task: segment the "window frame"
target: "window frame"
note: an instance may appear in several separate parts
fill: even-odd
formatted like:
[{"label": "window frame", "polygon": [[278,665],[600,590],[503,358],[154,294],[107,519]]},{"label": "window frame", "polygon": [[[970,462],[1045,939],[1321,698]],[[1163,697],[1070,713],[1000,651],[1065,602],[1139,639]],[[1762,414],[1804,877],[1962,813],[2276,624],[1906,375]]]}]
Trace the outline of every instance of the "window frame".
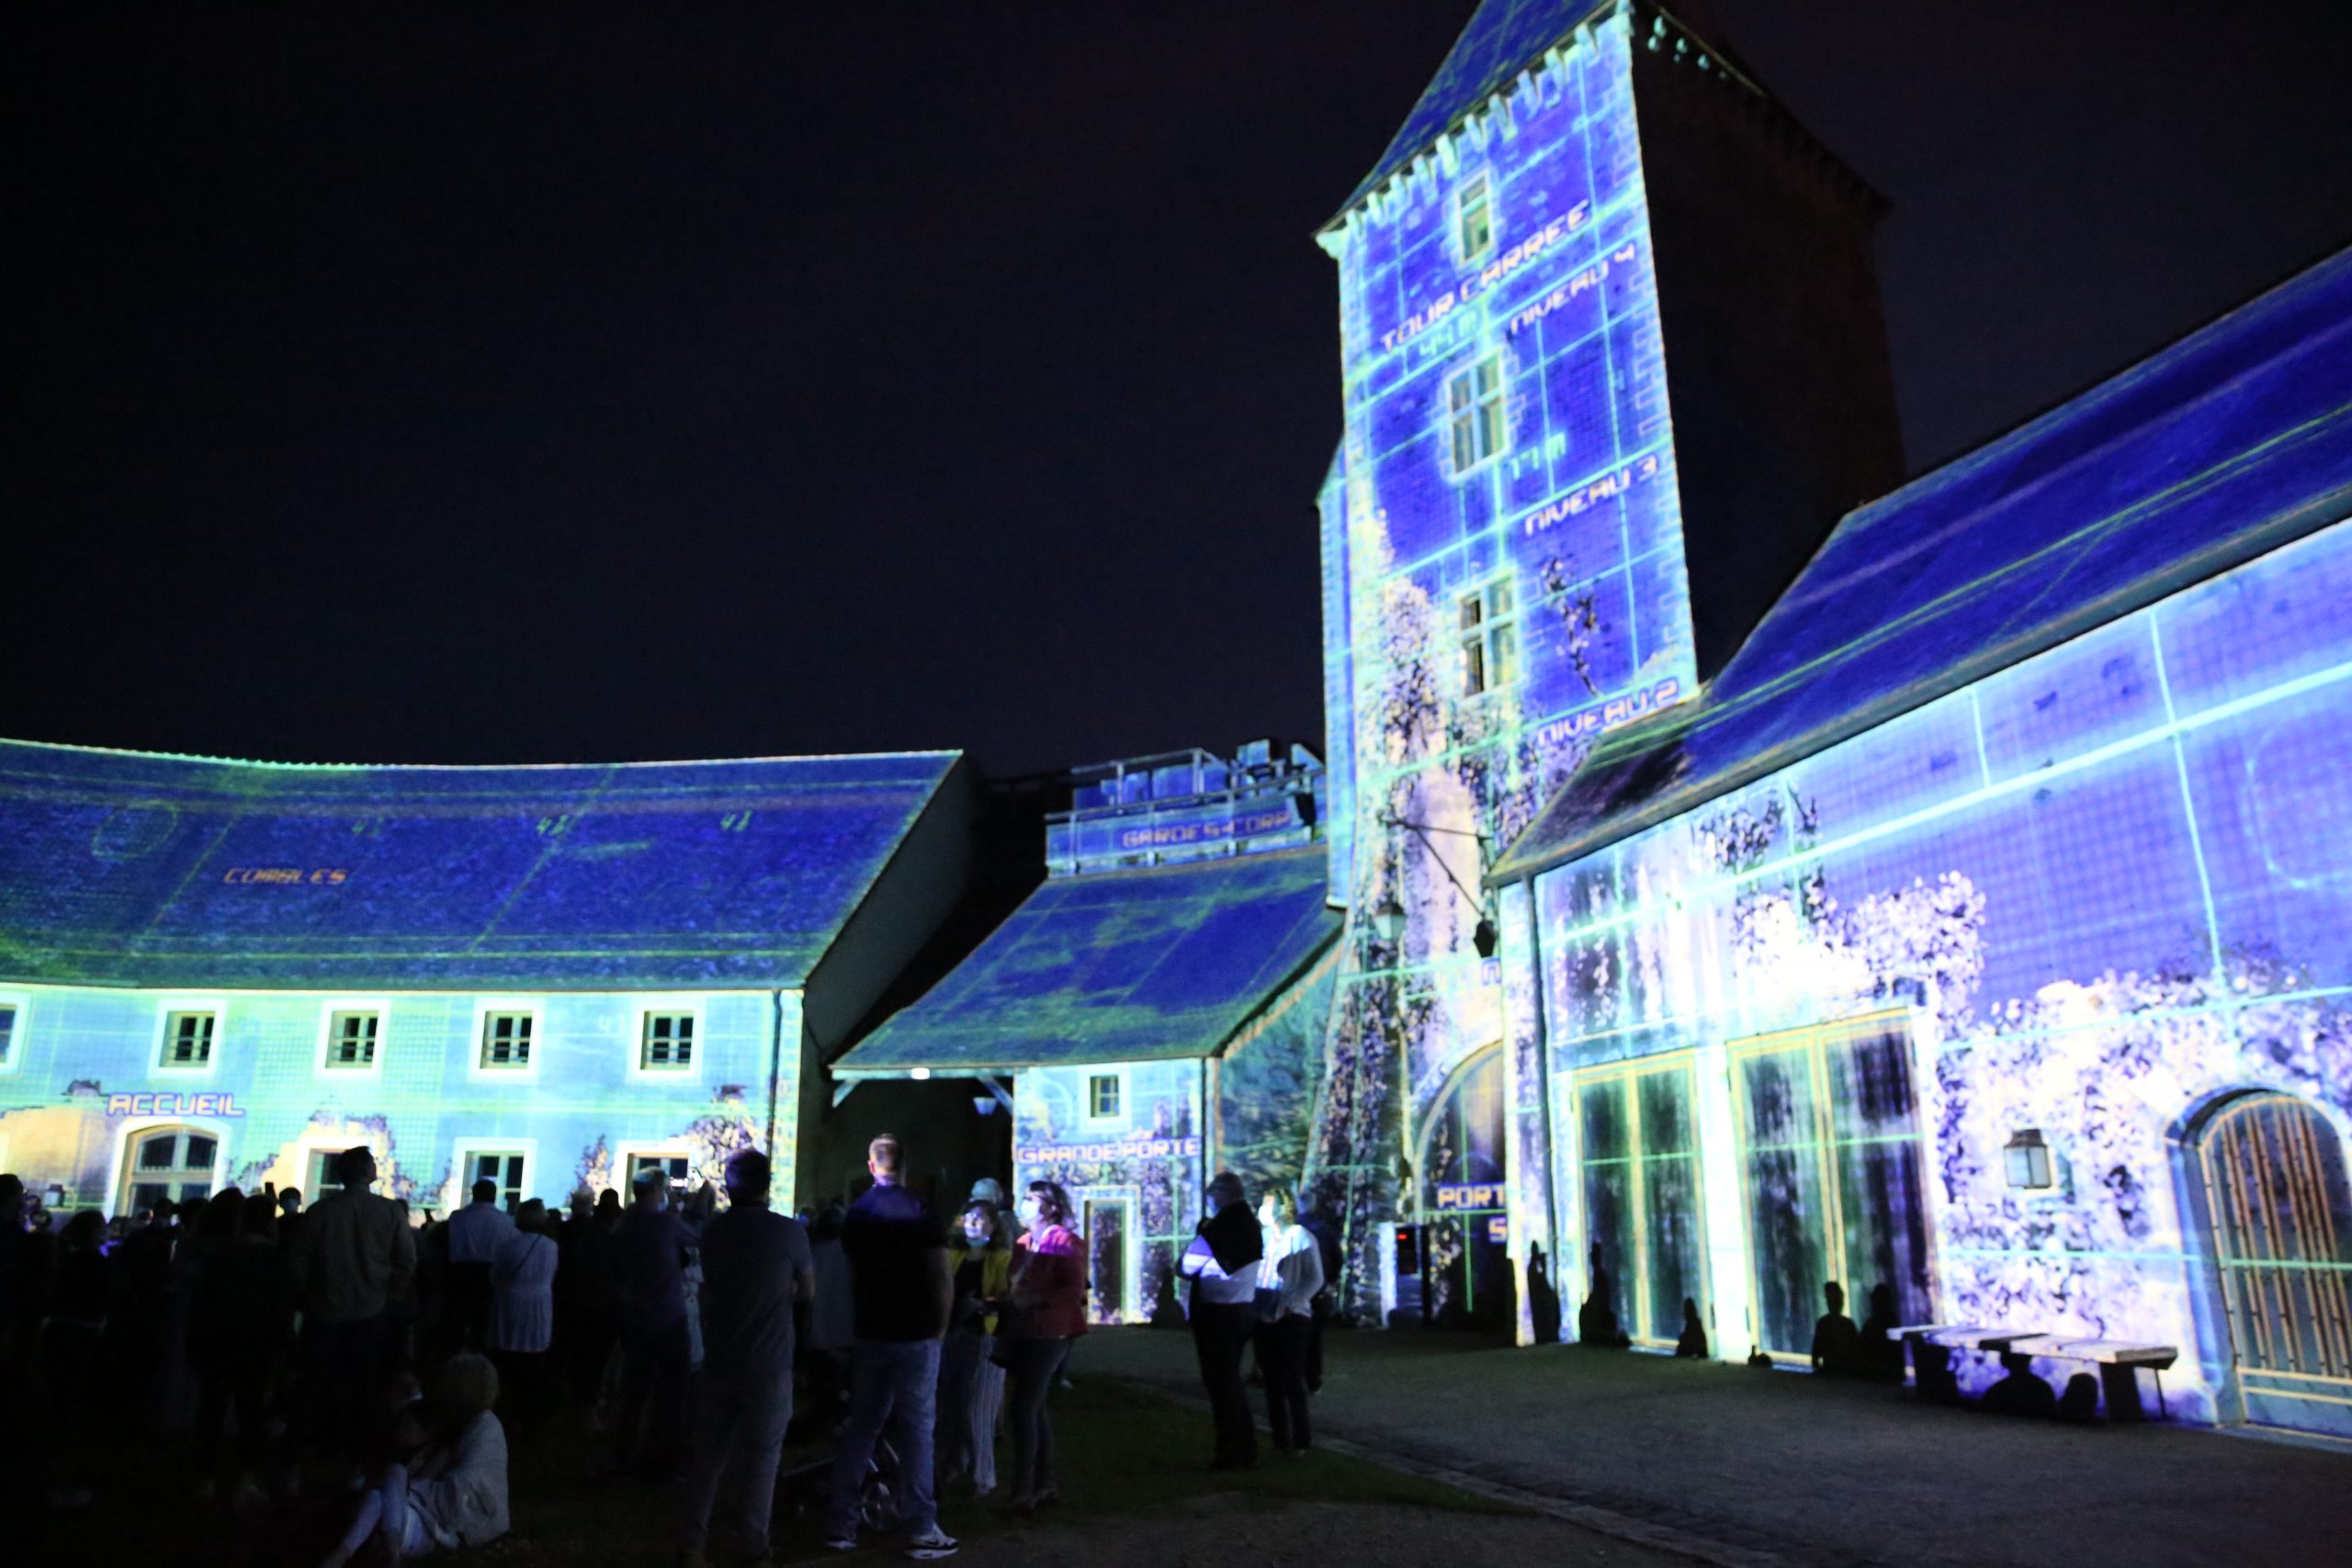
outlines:
[{"label": "window frame", "polygon": [[28,1047],[28,1021],[33,1010],[29,994],[17,991],[0,990],[0,1010],[6,1010],[13,1015],[7,1032],[7,1044],[5,1052],[0,1052],[0,1075],[12,1074],[19,1070]]},{"label": "window frame", "polygon": [[[154,1075],[180,1078],[208,1078],[216,1076],[226,1047],[227,998],[218,996],[160,996],[156,1001],[156,1016],[149,1060]],[[204,1061],[185,1064],[170,1061],[168,1054],[175,1036],[173,1020],[187,1015],[209,1015],[212,1021]]]},{"label": "window frame", "polygon": [[[533,1184],[539,1175],[538,1138],[477,1134],[458,1137],[453,1141],[450,1173],[443,1187],[444,1205],[440,1213],[446,1216],[469,1204],[473,1179],[473,1160],[482,1156],[520,1156],[523,1162],[520,1182],[514,1190],[515,1206],[537,1194]],[[506,1188],[502,1180],[502,1212]]]},{"label": "window frame", "polygon": [[[103,1201],[96,1206],[109,1218],[132,1212],[129,1201],[136,1183],[131,1162],[136,1146],[152,1135],[163,1132],[192,1133],[211,1138],[214,1144],[209,1190],[217,1194],[226,1183],[232,1138],[232,1125],[210,1116],[152,1115],[123,1119],[113,1135]],[[86,1194],[74,1188],[76,1206],[88,1206]]]},{"label": "window frame", "polygon": [[[1466,477],[1506,457],[1511,449],[1510,412],[1510,378],[1503,350],[1498,347],[1480,355],[1443,378],[1440,400],[1450,474],[1455,478]],[[1470,453],[1465,461],[1464,433],[1474,449],[1483,434],[1492,442],[1486,451]],[[1494,381],[1490,389],[1481,389],[1481,378],[1490,371]],[[1457,388],[1466,395],[1457,400]]]},{"label": "window frame", "polygon": [[[1080,1111],[1082,1122],[1091,1130],[1128,1124],[1132,1114],[1131,1086],[1127,1070],[1124,1066],[1102,1068],[1086,1067],[1081,1091]],[[1113,1083],[1116,1102],[1114,1110],[1107,1114],[1097,1114],[1095,1090],[1098,1082],[1107,1081]]]},{"label": "window frame", "polygon": [[[1464,265],[1474,265],[1493,253],[1496,246],[1496,185],[1490,170],[1481,169],[1463,179],[1454,189],[1453,235],[1458,259]],[[1474,190],[1477,193],[1477,218],[1484,234],[1480,243],[1473,247],[1469,225],[1472,209],[1471,196]]]},{"label": "window frame", "polygon": [[[697,1177],[696,1151],[689,1145],[675,1138],[638,1142],[619,1142],[614,1147],[612,1188],[619,1192],[625,1204],[632,1198],[636,1162],[641,1159],[683,1160],[686,1163],[688,1182]],[[682,1193],[685,1189],[673,1181],[673,1193]]]},{"label": "window frame", "polygon": [[1467,698],[1480,697],[1516,685],[1523,675],[1520,634],[1520,602],[1511,572],[1504,571],[1457,593],[1456,649],[1462,657],[1464,675],[1462,695]]},{"label": "window frame", "polygon": [[[322,1003],[318,1045],[314,1060],[314,1075],[333,1082],[380,1078],[387,1051],[390,1006],[389,998],[330,998]],[[377,1020],[370,1060],[363,1065],[343,1065],[333,1060],[339,1040],[336,1026],[338,1017],[369,1013]]]},{"label": "window frame", "polygon": [[[539,1076],[547,1047],[546,1010],[543,998],[514,997],[485,997],[476,998],[468,1051],[467,1068],[468,1081],[491,1083],[535,1081]],[[493,1017],[507,1014],[526,1015],[531,1022],[527,1059],[519,1065],[492,1066],[487,1061],[489,1022]]]},{"label": "window frame", "polygon": [[[704,998],[697,996],[664,996],[639,997],[629,1013],[633,1025],[628,1048],[628,1071],[630,1078],[653,1083],[698,1083],[708,1047],[708,1024]],[[662,1016],[686,1017],[692,1023],[692,1052],[685,1064],[653,1065],[646,1060],[646,1032],[652,1019]]]}]

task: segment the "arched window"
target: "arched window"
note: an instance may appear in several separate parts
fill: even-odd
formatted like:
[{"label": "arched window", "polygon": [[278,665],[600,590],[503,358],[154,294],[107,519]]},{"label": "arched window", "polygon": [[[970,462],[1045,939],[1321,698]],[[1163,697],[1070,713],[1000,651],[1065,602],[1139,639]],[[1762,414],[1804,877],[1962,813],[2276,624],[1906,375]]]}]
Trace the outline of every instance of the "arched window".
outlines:
[{"label": "arched window", "polygon": [[126,1149],[119,1211],[127,1213],[151,1208],[166,1198],[174,1202],[208,1198],[213,1190],[218,1139],[213,1134],[185,1126],[159,1126],[140,1131],[131,1137]]}]

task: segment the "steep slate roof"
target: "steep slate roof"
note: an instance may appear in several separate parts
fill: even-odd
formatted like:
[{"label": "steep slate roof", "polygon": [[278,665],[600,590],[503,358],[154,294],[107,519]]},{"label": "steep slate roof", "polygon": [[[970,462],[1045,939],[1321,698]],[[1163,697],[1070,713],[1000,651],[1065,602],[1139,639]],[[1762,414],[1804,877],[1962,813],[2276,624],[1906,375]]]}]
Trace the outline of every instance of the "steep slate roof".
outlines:
[{"label": "steep slate roof", "polygon": [[523,989],[798,985],[828,947],[957,759],[951,753],[547,767],[309,766],[218,761],[0,740],[0,979],[203,987]]},{"label": "steep slate roof", "polygon": [[1372,172],[1365,176],[1326,228],[1331,228],[1378,186],[1408,164],[1539,55],[1562,39],[1590,15],[1607,7],[1612,0],[1486,0],[1476,12]]},{"label": "steep slate roof", "polygon": [[1846,518],[1713,684],[1696,699],[1605,737],[1487,877],[1498,883],[1579,857],[2352,513],[2352,249],[2335,255],[2107,382]]},{"label": "steep slate roof", "polygon": [[1203,1057],[1217,1051],[1288,982],[1305,971],[1337,935],[1341,918],[1326,905],[1326,852],[1320,845],[1162,867],[1054,878],[1045,884],[946,978],[835,1063],[836,1075],[897,1074],[919,1066],[956,1073],[1054,1064]]}]

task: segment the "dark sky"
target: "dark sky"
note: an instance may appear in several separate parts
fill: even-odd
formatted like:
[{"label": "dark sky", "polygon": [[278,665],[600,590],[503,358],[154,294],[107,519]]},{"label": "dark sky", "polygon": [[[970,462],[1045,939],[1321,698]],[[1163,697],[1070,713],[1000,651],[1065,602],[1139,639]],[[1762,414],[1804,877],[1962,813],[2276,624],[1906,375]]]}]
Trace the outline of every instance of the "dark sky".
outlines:
[{"label": "dark sky", "polygon": [[[1,22],[0,285],[5,285],[0,734],[296,760],[590,760],[965,746],[996,772],[1320,729],[1314,491],[1340,430],[1334,269],[1309,237],[1374,161],[1471,9],[1471,0],[1125,6],[854,3],[825,6],[70,6]],[[1718,0],[1757,74],[1895,202],[1881,258],[1912,466],[1951,456],[2352,238],[2352,52],[2328,6],[2177,5],[2159,0]]]}]

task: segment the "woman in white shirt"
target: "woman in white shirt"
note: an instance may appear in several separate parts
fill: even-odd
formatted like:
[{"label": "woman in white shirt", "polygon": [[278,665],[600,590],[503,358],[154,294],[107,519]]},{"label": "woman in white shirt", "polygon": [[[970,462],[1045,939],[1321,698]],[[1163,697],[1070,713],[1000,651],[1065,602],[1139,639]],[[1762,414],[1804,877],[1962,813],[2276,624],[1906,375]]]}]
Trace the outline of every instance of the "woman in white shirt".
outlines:
[{"label": "woman in white shirt", "polygon": [[488,1345],[506,1388],[508,1414],[520,1438],[529,1438],[546,1407],[547,1367],[553,1319],[553,1283],[560,1261],[557,1243],[547,1233],[545,1204],[535,1198],[520,1206],[514,1234],[505,1239],[492,1262],[493,1298]]},{"label": "woman in white shirt", "polygon": [[1300,1453],[1310,1446],[1306,1370],[1313,1332],[1312,1301],[1325,1285],[1322,1260],[1317,1240],[1299,1224],[1295,1198],[1286,1189],[1270,1187],[1258,1212],[1264,1232],[1264,1256],[1259,1280],[1261,1312],[1258,1342],[1272,1438],[1277,1452]]}]

